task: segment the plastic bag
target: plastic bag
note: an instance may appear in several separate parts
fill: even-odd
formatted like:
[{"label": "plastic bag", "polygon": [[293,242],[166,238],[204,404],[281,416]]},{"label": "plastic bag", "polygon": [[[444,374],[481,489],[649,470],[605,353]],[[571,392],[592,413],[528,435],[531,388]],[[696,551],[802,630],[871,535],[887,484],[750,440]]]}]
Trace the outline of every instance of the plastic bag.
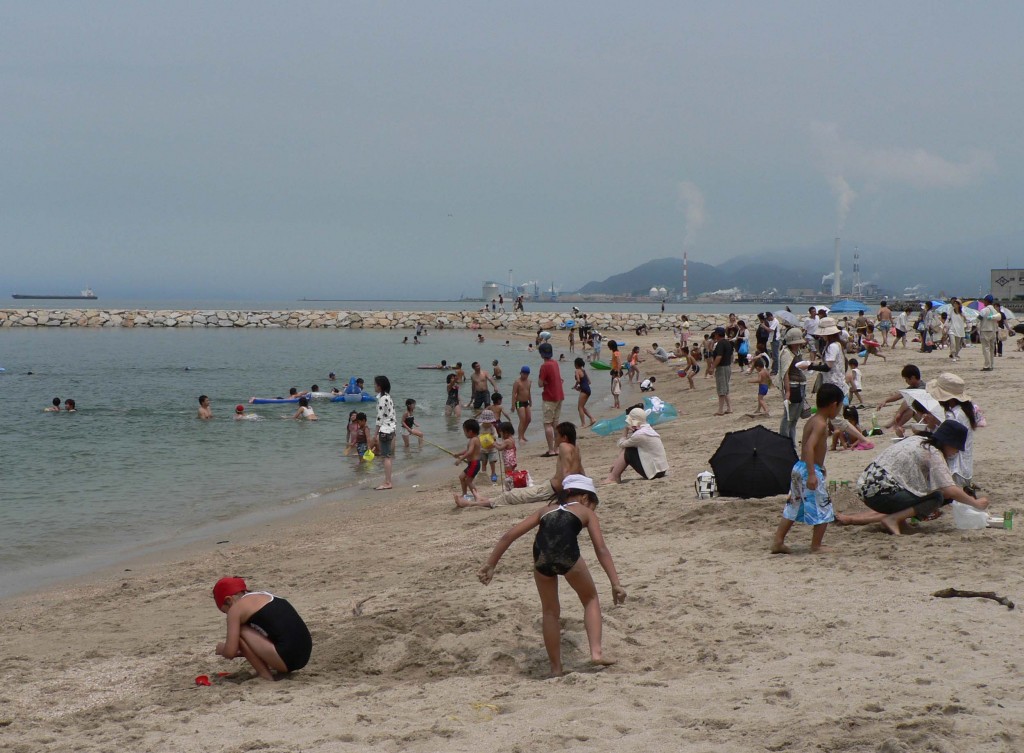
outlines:
[{"label": "plastic bag", "polygon": [[954,524],[957,529],[966,530],[987,528],[988,522],[988,516],[986,512],[967,505],[955,501],[951,503],[953,511]]}]

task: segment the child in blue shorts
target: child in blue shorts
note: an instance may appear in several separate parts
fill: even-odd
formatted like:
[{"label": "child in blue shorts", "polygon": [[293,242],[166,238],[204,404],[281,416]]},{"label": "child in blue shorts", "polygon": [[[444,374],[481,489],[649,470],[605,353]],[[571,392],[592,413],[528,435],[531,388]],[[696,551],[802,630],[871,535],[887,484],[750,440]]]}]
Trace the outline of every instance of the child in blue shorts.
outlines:
[{"label": "child in blue shorts", "polygon": [[828,551],[821,545],[828,525],[834,518],[832,503],[827,491],[825,464],[829,421],[837,416],[842,407],[844,394],[840,388],[831,384],[823,384],[816,394],[817,411],[806,423],[803,431],[801,457],[792,469],[790,494],[783,512],[783,518],[775,532],[770,551],[774,554],[787,554],[791,552],[784,542],[786,536],[795,521],[813,526],[811,552]]}]

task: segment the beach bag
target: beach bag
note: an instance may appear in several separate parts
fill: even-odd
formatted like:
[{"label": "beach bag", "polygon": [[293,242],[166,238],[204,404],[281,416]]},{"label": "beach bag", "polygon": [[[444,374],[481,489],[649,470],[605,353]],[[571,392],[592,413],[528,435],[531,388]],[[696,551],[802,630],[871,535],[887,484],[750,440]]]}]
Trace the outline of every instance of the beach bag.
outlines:
[{"label": "beach bag", "polygon": [[997,337],[999,341],[1006,341],[1009,336],[1009,331],[1005,328],[1001,328],[997,330]]},{"label": "beach bag", "polygon": [[748,355],[749,351],[749,346],[747,340],[742,340],[737,351],[739,355],[744,356]]},{"label": "beach bag", "polygon": [[709,499],[718,496],[716,479],[714,474],[708,471],[698,474],[695,484],[696,495],[698,499]]},{"label": "beach bag", "polygon": [[516,488],[526,488],[533,485],[529,472],[525,470],[506,471],[506,478],[505,485],[507,489]]}]

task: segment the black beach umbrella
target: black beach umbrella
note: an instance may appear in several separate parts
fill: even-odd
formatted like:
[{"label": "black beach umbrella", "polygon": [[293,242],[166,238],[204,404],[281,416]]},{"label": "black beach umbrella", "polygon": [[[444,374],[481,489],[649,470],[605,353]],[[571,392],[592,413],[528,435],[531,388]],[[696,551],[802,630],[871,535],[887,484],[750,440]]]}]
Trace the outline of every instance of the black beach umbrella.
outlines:
[{"label": "black beach umbrella", "polygon": [[1024,322],[1017,324],[1013,326],[1013,331],[1019,334],[1024,334]]},{"label": "black beach umbrella", "polygon": [[789,492],[792,468],[798,459],[790,439],[760,425],[745,430],[727,433],[710,461],[720,495],[744,498],[761,498]]}]

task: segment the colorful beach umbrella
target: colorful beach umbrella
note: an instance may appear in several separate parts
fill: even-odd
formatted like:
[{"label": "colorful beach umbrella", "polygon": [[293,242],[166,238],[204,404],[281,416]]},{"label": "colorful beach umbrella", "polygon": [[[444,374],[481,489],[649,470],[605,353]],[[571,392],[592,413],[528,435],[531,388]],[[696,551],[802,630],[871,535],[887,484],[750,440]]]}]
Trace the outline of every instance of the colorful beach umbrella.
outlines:
[{"label": "colorful beach umbrella", "polygon": [[979,311],[987,305],[984,301],[976,300],[964,305],[964,308],[969,308],[974,310]]}]

